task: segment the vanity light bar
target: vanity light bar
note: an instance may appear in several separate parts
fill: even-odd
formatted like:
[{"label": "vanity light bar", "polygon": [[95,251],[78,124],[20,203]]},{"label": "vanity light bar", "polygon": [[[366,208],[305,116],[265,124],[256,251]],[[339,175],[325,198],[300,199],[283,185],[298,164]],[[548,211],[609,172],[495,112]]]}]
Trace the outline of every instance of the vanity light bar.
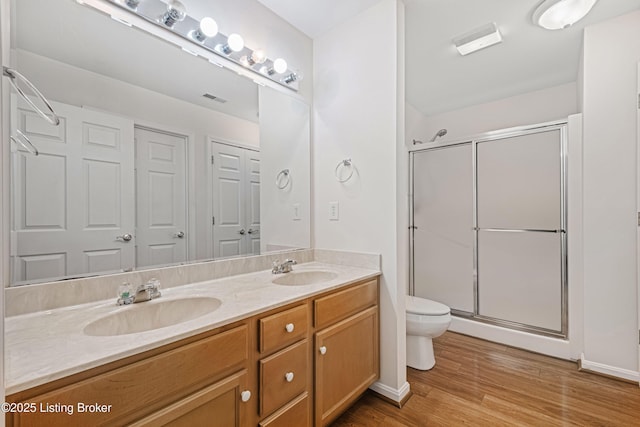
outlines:
[{"label": "vanity light bar", "polygon": [[[282,63],[287,64],[283,60],[262,58],[263,52],[259,49],[253,50],[243,45],[239,50],[231,48],[231,45],[238,46],[237,40],[238,36],[234,34],[227,36],[218,32],[213,37],[198,37],[194,39],[192,35],[201,33],[201,22],[185,13],[184,17],[180,16],[181,20],[170,19],[171,26],[162,23],[172,5],[181,6],[180,1],[170,1],[169,5],[161,0],[104,0],[107,2],[113,4],[187,40],[207,50],[263,77],[295,91],[299,90],[299,83],[302,73],[285,67],[283,71],[278,65]],[[219,66],[223,65],[208,59],[212,63]],[[190,53],[196,53],[191,50],[183,49]],[[79,0],[75,0],[81,4],[87,4]]]}]

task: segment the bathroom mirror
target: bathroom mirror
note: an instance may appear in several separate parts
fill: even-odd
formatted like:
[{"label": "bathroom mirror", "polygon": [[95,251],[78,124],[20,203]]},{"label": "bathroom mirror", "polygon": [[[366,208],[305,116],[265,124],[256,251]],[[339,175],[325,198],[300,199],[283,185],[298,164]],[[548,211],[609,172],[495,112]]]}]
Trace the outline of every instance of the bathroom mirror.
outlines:
[{"label": "bathroom mirror", "polygon": [[[11,153],[11,285],[19,285],[217,258],[253,255],[269,251],[309,246],[309,107],[298,97],[255,84],[251,79],[213,64],[157,36],[118,21],[79,2],[64,0],[12,0],[11,67],[30,79],[51,102],[62,123],[54,127],[38,117],[28,104],[13,94],[11,100],[11,133],[23,132],[40,152],[36,157],[18,143],[12,143]],[[278,172],[288,170],[289,184],[278,189]]]}]

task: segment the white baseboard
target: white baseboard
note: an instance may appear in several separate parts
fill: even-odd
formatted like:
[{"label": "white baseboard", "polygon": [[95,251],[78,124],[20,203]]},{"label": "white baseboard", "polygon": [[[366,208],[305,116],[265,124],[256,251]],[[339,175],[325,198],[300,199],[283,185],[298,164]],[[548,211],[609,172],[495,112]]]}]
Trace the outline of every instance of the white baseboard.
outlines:
[{"label": "white baseboard", "polygon": [[501,327],[454,316],[452,316],[452,321],[449,327],[450,331],[455,332],[519,348],[538,353],[568,360],[571,360],[571,348],[568,340],[547,337]]},{"label": "white baseboard", "polygon": [[582,370],[590,371],[608,376],[619,378],[634,382],[640,382],[640,373],[636,371],[624,369],[596,362],[589,361],[585,359],[584,354],[581,354],[580,361],[580,365]]},{"label": "white baseboard", "polygon": [[404,400],[410,392],[410,385],[407,381],[400,389],[395,389],[384,384],[380,382],[376,382],[370,386],[370,389],[379,394],[395,402],[399,403],[404,401]]}]

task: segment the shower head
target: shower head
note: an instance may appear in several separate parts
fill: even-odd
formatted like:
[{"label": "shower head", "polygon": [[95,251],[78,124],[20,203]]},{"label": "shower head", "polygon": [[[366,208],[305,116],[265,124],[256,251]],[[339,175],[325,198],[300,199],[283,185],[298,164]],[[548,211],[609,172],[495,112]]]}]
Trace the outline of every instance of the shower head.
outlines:
[{"label": "shower head", "polygon": [[433,137],[430,141],[430,142],[434,142],[438,137],[441,137],[447,134],[447,129],[440,129]]}]

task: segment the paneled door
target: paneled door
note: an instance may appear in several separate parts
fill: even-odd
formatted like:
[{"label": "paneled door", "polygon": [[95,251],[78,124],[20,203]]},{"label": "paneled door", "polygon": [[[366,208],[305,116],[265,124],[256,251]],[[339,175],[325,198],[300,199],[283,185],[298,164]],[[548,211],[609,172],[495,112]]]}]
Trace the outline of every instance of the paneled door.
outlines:
[{"label": "paneled door", "polygon": [[260,229],[259,214],[259,190],[260,186],[259,171],[259,152],[217,142],[212,142],[212,164],[213,172],[212,176],[213,230],[213,258],[230,257],[248,254],[259,253],[259,233]]},{"label": "paneled door", "polygon": [[169,134],[154,130],[136,127],[135,132],[137,193],[136,198],[136,265],[140,267],[185,262],[187,258],[186,212],[187,207],[186,186],[186,141],[184,137]]},{"label": "paneled door", "polygon": [[12,102],[16,108],[12,108],[12,135],[18,129],[31,140],[41,153],[36,157],[16,146],[12,147],[13,162],[12,183],[14,191],[11,245],[12,267],[12,282],[31,281],[131,269],[135,265],[134,207],[133,122],[124,118],[60,103],[52,103],[61,120],[60,126],[53,126],[44,121],[22,101],[14,98]]}]

